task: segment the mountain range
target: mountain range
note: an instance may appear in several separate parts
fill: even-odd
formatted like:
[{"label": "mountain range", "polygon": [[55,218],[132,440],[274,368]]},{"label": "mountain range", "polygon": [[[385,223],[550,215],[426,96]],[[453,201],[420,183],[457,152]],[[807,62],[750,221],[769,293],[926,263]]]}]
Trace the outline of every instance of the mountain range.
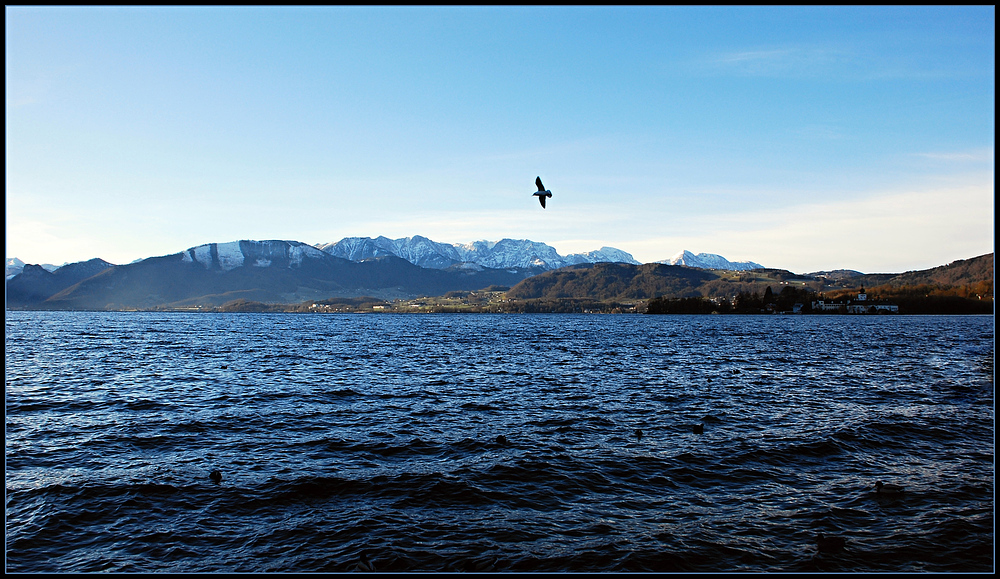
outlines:
[{"label": "mountain range", "polygon": [[6,303],[8,308],[72,309],[139,309],[217,306],[238,299],[275,303],[295,303],[310,300],[366,295],[389,299],[425,295],[438,295],[455,290],[474,290],[492,286],[509,287],[541,270],[535,269],[493,269],[471,264],[460,264],[442,269],[423,268],[394,255],[386,255],[357,262],[331,255],[313,246],[294,241],[245,241],[205,244],[171,255],[150,258],[126,265],[113,266],[99,260],[86,263],[102,270],[84,278],[60,273],[70,265],[50,272],[39,266],[25,265],[22,272],[6,281]]},{"label": "mountain range", "polygon": [[503,239],[499,241],[478,241],[466,244],[449,244],[436,242],[421,236],[392,239],[381,236],[376,238],[362,237],[348,237],[334,243],[318,244],[317,248],[331,255],[355,261],[388,255],[400,257],[420,267],[442,269],[464,263],[469,263],[488,268],[501,269],[515,268],[547,270],[583,263],[610,262],[640,264],[629,253],[610,247],[603,247],[599,250],[562,256],[552,247],[544,243],[527,240]]},{"label": "mountain range", "polygon": [[[6,258],[5,269],[5,278],[9,279],[14,275],[20,273],[26,264],[15,256],[14,258]],[[58,266],[50,264],[40,264],[38,265],[47,271],[51,272],[63,266]]]},{"label": "mountain range", "polygon": [[[442,269],[462,264],[466,267],[479,266],[496,269],[533,269],[539,272],[578,264],[607,262],[640,265],[631,254],[615,248],[606,247],[590,252],[561,255],[552,247],[544,243],[527,240],[503,239],[499,241],[482,240],[464,244],[451,244],[436,242],[422,236],[391,239],[380,235],[376,238],[364,237],[347,237],[336,242],[316,244],[314,247],[330,255],[356,262],[384,256],[397,256],[423,268]],[[656,263],[711,269],[741,271],[762,268],[760,264],[750,261],[732,262],[719,255],[706,253],[693,253],[684,249],[671,258]],[[7,259],[4,276],[8,279],[21,272],[25,264],[16,257]],[[52,272],[61,267],[42,263],[42,269]]]},{"label": "mountain range", "polygon": [[[451,291],[471,291],[488,288],[508,290],[511,296],[556,296],[572,285],[575,295],[663,295],[667,294],[708,295],[732,290],[722,276],[747,276],[749,270],[773,272],[782,279],[796,275],[782,270],[764,270],[754,262],[731,262],[720,256],[682,251],[670,260],[642,266],[627,253],[607,246],[596,251],[561,256],[549,245],[528,240],[481,241],[468,244],[444,244],[418,236],[400,239],[349,237],[335,243],[311,245],[295,241],[240,241],[200,245],[172,255],[149,258],[125,265],[113,265],[98,258],[56,268],[21,264],[16,258],[7,260],[6,305],[12,309],[138,309],[215,307],[239,299],[270,303],[300,303],[304,301],[365,296],[387,299],[442,295]],[[862,277],[869,283],[893,274],[870,276],[844,269],[835,273],[839,283]],[[637,293],[627,289],[631,283],[644,288]],[[831,277],[815,278],[817,284],[831,282]],[[539,289],[554,283],[564,289]]]}]

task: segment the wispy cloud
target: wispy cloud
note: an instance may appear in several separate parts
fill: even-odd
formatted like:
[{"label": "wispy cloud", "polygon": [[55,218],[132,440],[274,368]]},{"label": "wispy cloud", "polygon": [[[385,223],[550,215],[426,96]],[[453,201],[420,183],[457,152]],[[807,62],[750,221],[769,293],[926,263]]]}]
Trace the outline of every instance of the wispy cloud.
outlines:
[{"label": "wispy cloud", "polygon": [[956,78],[979,74],[967,64],[950,61],[943,63],[926,55],[912,54],[901,47],[897,52],[888,52],[873,46],[819,45],[800,44],[774,47],[763,47],[708,54],[694,64],[704,72],[752,77],[789,78],[835,78],[858,81],[900,79],[923,80],[938,80]]},{"label": "wispy cloud", "polygon": [[816,76],[826,74],[836,67],[842,67],[852,61],[851,56],[845,51],[838,49],[804,46],[791,46],[787,47],[754,49],[729,52],[707,56],[704,61],[707,69],[714,72],[733,73],[748,76]]}]

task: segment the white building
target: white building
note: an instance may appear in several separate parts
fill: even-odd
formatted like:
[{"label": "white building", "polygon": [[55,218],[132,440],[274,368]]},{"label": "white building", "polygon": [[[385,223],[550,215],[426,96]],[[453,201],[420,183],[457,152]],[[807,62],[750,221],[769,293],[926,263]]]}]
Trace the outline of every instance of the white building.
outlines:
[{"label": "white building", "polygon": [[856,314],[893,313],[898,313],[898,305],[878,301],[869,301],[863,287],[862,287],[855,300],[839,301],[833,301],[817,300],[812,302],[812,307],[813,311],[832,311]]}]

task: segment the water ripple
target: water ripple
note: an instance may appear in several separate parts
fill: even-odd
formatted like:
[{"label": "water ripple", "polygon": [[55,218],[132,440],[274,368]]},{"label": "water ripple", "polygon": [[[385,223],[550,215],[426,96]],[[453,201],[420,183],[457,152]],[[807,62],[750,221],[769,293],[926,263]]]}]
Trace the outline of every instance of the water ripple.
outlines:
[{"label": "water ripple", "polygon": [[[7,312],[6,323],[6,562],[10,572],[338,572],[358,570],[362,555],[381,572],[991,572],[993,568],[993,318],[984,316],[868,317],[826,316],[344,315]],[[879,479],[906,486],[902,497],[878,496],[871,487]],[[843,550],[818,552],[816,536],[844,537]]]}]

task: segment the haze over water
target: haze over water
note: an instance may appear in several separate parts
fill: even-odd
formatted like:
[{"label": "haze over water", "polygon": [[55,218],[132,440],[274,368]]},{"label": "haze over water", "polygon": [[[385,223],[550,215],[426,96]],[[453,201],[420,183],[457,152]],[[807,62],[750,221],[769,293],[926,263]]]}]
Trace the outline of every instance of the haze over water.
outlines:
[{"label": "haze over water", "polygon": [[[878,571],[992,571],[994,567],[994,316],[313,315],[6,312],[6,570],[13,572],[273,572],[354,571],[364,552],[379,571]],[[818,554],[815,539],[819,533],[845,538],[844,551]],[[876,497],[871,488],[878,479],[907,487],[899,498]],[[214,468],[223,474],[219,484],[208,478]]]}]

